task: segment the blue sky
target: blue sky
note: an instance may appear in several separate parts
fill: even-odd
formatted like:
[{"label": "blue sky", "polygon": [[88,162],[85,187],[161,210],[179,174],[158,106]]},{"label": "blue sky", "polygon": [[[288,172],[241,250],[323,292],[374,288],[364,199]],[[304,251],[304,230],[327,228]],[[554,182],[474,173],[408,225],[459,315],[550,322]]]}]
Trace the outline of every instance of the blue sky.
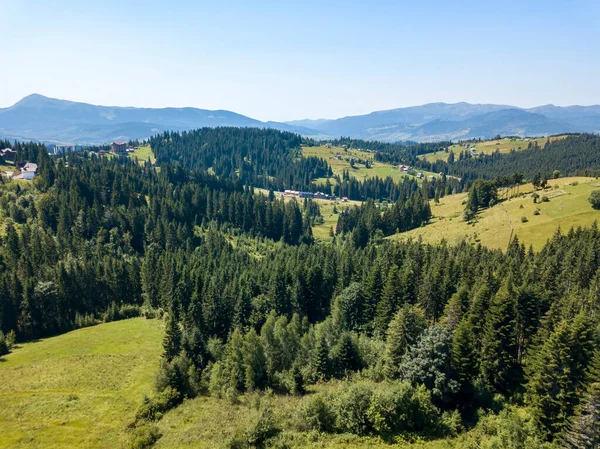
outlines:
[{"label": "blue sky", "polygon": [[600,104],[600,1],[426,1],[236,1],[66,1],[0,0],[0,107],[7,107],[30,93],[98,104],[154,107],[181,106],[231,110],[263,120],[284,120],[325,117],[330,118],[439,101],[513,104],[526,107],[549,103],[560,104]]}]

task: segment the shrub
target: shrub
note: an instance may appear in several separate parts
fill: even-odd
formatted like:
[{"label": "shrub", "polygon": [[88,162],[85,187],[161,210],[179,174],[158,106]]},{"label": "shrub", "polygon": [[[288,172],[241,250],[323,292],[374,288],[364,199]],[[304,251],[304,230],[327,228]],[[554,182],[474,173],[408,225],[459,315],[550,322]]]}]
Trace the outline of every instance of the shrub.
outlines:
[{"label": "shrub", "polygon": [[550,201],[548,196],[545,195],[541,197],[541,201],[544,202],[548,202]]},{"label": "shrub", "polygon": [[322,432],[329,432],[333,431],[335,420],[333,413],[326,400],[320,395],[315,395],[303,401],[298,408],[296,415],[296,427],[302,431],[314,430]]},{"label": "shrub", "polygon": [[10,330],[6,335],[5,338],[9,351],[13,349],[15,347],[17,339],[16,334],[14,330]]},{"label": "shrub", "polygon": [[393,384],[386,384],[377,390],[374,394],[368,412],[370,420],[372,421],[374,430],[379,433],[386,434],[390,434],[412,428],[410,416],[412,414],[411,407],[411,398],[413,391],[412,386],[408,383],[395,383]]},{"label": "shrub", "polygon": [[528,218],[524,216],[521,217],[521,222],[524,223],[528,222]]},{"label": "shrub", "polygon": [[136,427],[133,431],[129,444],[129,448],[134,449],[146,449],[151,447],[160,439],[162,435],[160,431],[157,426],[153,425],[144,425],[142,426]]},{"label": "shrub", "polygon": [[270,407],[261,407],[253,421],[247,430],[247,442],[252,446],[258,446],[262,445],[270,438],[276,435],[280,431],[276,425],[273,413]]},{"label": "shrub", "polygon": [[540,212],[537,208],[533,213],[533,215],[540,215]]},{"label": "shrub", "polygon": [[8,345],[5,338],[4,334],[0,331],[0,356],[7,354],[8,354],[9,350]]},{"label": "shrub", "polygon": [[144,397],[142,404],[137,409],[135,417],[136,422],[143,421],[155,421],[161,418],[164,413],[179,404],[181,400],[181,395],[174,388],[168,387],[154,398]]},{"label": "shrub", "polygon": [[75,318],[75,327],[78,328],[83,328],[93,326],[100,323],[100,320],[96,319],[96,317],[92,314],[83,314],[76,313]]},{"label": "shrub", "polygon": [[289,370],[278,372],[274,374],[276,386],[287,393],[293,395],[300,395],[305,393],[304,382],[299,366],[295,365]]},{"label": "shrub", "polygon": [[600,190],[596,190],[591,193],[589,198],[588,200],[594,209],[600,209]]},{"label": "shrub", "polygon": [[336,428],[343,432],[348,432],[360,435],[368,434],[372,429],[372,424],[369,418],[368,412],[373,392],[370,386],[363,384],[355,384],[341,390],[335,398],[333,402],[333,408],[335,416],[335,422]]},{"label": "shrub", "polygon": [[464,426],[460,414],[458,410],[452,411],[447,411],[443,413],[439,425],[440,429],[440,433],[446,436],[456,437],[464,431]]},{"label": "shrub", "polygon": [[136,305],[125,304],[118,307],[114,301],[104,314],[103,319],[104,322],[109,322],[121,320],[141,316],[141,308]]}]

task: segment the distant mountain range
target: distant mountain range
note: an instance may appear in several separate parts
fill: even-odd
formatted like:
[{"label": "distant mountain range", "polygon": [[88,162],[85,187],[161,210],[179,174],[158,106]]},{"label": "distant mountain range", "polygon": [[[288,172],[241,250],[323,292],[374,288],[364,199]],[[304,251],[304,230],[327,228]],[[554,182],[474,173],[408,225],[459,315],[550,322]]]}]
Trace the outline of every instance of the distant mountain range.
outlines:
[{"label": "distant mountain range", "polygon": [[229,126],[246,127],[265,127],[294,132],[310,137],[323,138],[343,136],[370,140],[393,141],[421,141],[454,140],[469,138],[488,138],[498,135],[541,136],[569,132],[600,132],[600,106],[576,106],[562,107],[548,105],[527,109],[506,105],[458,103],[454,104],[439,103],[375,112],[366,115],[345,117],[337,119],[301,120],[286,122],[264,122],[226,110],[206,110],[194,108],[147,108],[99,106],[50,98],[35,94],[24,98],[13,106],[0,110],[0,137],[21,140],[33,140],[56,143],[98,144],[119,140],[142,139],[166,130],[181,131],[203,127]]},{"label": "distant mountain range", "polygon": [[340,136],[340,135],[370,140],[393,141],[409,140],[422,142],[426,141],[453,140],[472,138],[490,138],[496,135],[540,136],[571,132],[600,132],[600,106],[576,106],[562,107],[548,105],[527,109],[506,105],[482,104],[471,104],[462,102],[457,104],[435,103],[418,106],[375,112],[366,115],[346,117],[334,120],[304,120],[287,122],[288,124],[302,126],[327,135]]}]

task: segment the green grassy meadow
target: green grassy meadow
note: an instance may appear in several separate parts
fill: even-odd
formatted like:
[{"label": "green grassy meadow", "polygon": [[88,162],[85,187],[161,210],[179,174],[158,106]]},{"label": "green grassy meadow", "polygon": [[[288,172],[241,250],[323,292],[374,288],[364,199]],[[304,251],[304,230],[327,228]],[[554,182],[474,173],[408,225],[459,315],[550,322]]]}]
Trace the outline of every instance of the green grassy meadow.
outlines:
[{"label": "green grassy meadow", "polygon": [[146,146],[141,146],[133,152],[128,155],[131,158],[137,159],[140,164],[145,163],[149,158],[153,165],[156,161],[155,157],[150,146],[148,145]]},{"label": "green grassy meadow", "polygon": [[[501,153],[508,153],[513,150],[518,151],[523,150],[528,148],[529,142],[533,145],[535,141],[542,148],[548,139],[547,137],[541,137],[527,140],[507,139],[489,140],[477,143],[469,144],[469,148],[475,147],[477,152],[480,154],[491,154],[497,151]],[[421,159],[433,162],[439,159],[446,161],[449,153],[443,151],[439,151],[419,156]],[[448,150],[455,153],[455,157],[458,157],[458,154],[466,149],[464,146],[458,145],[453,145],[448,148]],[[567,136],[556,136],[548,138],[552,141],[565,138]]]},{"label": "green grassy meadow", "polygon": [[[331,166],[332,170],[335,175],[341,175],[345,169],[350,175],[359,180],[376,177],[382,178],[391,177],[396,183],[409,175],[399,170],[396,166],[374,161],[373,160],[374,153],[352,149],[345,150],[341,147],[329,147],[322,145],[311,147],[306,146],[302,148],[303,156],[314,156],[322,158]],[[366,168],[364,164],[356,163],[354,169],[346,159],[353,157],[356,159],[369,160],[373,162],[371,168]],[[422,171],[425,176],[432,175],[437,176],[437,174],[429,172]],[[315,180],[319,183],[325,183],[325,178]],[[334,158],[338,153],[342,156],[341,160]]]},{"label": "green grassy meadow", "polygon": [[[463,240],[473,243],[480,243],[491,248],[506,249],[511,235],[511,223],[515,234],[527,246],[532,245],[535,250],[539,250],[559,227],[565,233],[572,227],[592,225],[596,220],[600,220],[600,211],[594,210],[588,202],[588,197],[593,190],[600,189],[600,182],[593,178],[573,177],[550,180],[548,189],[536,191],[541,196],[548,196],[549,202],[533,203],[533,188],[531,184],[520,186],[519,191],[520,196],[512,198],[479,213],[478,220],[474,223],[468,223],[463,220],[464,202],[467,197],[466,193],[448,196],[441,199],[439,204],[431,203],[433,218],[430,224],[423,227],[389,237],[395,239],[420,238],[427,243],[437,243],[443,239],[452,244]],[[526,217],[527,221],[522,223],[521,217]],[[539,210],[539,215],[534,215],[535,209]]]},{"label": "green grassy meadow", "polygon": [[129,437],[126,427],[145,394],[151,394],[161,354],[162,325],[161,321],[136,318],[77,330],[58,336],[20,345],[0,360],[0,448],[125,448]]}]

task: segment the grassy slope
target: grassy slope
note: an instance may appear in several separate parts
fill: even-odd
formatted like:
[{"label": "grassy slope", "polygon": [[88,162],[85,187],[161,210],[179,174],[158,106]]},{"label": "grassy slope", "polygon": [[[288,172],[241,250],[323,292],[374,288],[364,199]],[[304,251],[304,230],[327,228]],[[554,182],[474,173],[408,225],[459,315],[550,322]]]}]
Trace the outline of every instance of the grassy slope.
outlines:
[{"label": "grassy slope", "polygon": [[125,427],[132,417],[144,394],[151,393],[161,351],[162,328],[159,321],[136,318],[73,331],[63,335],[21,345],[0,362],[0,447],[45,448],[85,447],[92,448],[123,448],[128,437]]},{"label": "grassy slope", "polygon": [[[391,239],[422,238],[424,242],[435,243],[445,238],[450,244],[464,240],[474,243],[481,243],[487,247],[506,249],[511,232],[511,222],[518,239],[528,245],[532,245],[538,251],[559,227],[566,233],[572,226],[588,226],[600,218],[600,212],[592,209],[588,201],[589,194],[600,187],[600,182],[592,178],[562,178],[550,181],[550,188],[537,192],[541,196],[545,195],[550,198],[550,202],[534,204],[531,196],[533,189],[531,184],[519,187],[524,196],[511,199],[481,212],[476,223],[470,224],[463,220],[465,194],[451,195],[440,200],[440,204],[431,203],[434,218],[430,224],[420,228],[392,236]],[[526,217],[529,222],[523,223],[520,217]],[[537,207],[540,211],[540,215],[533,214]]]},{"label": "grassy slope", "polygon": [[[363,164],[356,163],[354,168],[351,167],[349,162],[335,159],[336,154],[339,154],[345,159],[352,157],[364,160],[373,160],[374,153],[360,151],[352,149],[345,150],[340,147],[333,147],[329,148],[324,146],[303,147],[302,151],[304,156],[316,156],[324,159],[331,167],[334,174],[341,175],[344,170],[348,171],[350,175],[360,180],[373,177],[385,178],[389,176],[393,178],[396,182],[409,175],[401,171],[395,166],[379,162],[373,162],[372,167],[367,169]],[[426,175],[438,175],[428,172],[422,172]],[[324,183],[326,179],[319,179],[318,182]]]},{"label": "grassy slope", "polygon": [[155,157],[150,146],[141,146],[133,152],[129,153],[129,157],[137,159],[140,164],[143,164],[150,158],[152,164],[154,164],[156,161]]},{"label": "grassy slope", "polygon": [[[225,400],[208,397],[199,397],[185,402],[177,408],[168,412],[158,424],[163,436],[157,443],[155,449],[223,448],[224,442],[247,429],[256,413],[252,405],[253,395],[241,397],[239,403],[234,405]],[[275,395],[268,400],[278,421],[284,429],[278,438],[286,442],[291,449],[305,448],[338,449],[381,448],[406,447],[406,443],[402,444],[393,444],[374,437],[361,437],[349,434],[331,434],[312,432],[301,432],[293,430],[294,416],[299,405],[307,396],[302,397]],[[411,449],[448,449],[454,447],[453,439],[426,441],[411,445]],[[318,392],[338,388],[338,382],[309,386],[308,395]]]},{"label": "grassy slope", "polygon": [[[546,136],[542,138],[530,139],[530,141],[510,139],[490,140],[468,145],[470,148],[475,147],[478,153],[490,154],[499,151],[502,153],[509,153],[512,149],[517,151],[526,149],[531,141],[533,146],[533,142],[537,141],[539,146],[543,147],[548,139]],[[425,154],[420,156],[420,158],[428,161],[433,162],[439,159],[446,161],[449,154],[443,151],[438,152]],[[465,146],[453,145],[448,149],[454,153],[457,158],[459,153],[465,150]],[[552,141],[564,138],[567,136],[557,136],[549,138]]]},{"label": "grassy slope", "polygon": [[[125,448],[129,436],[126,427],[145,393],[151,393],[160,355],[162,330],[160,321],[136,318],[78,330],[59,336],[22,345],[0,363],[0,447],[41,448]],[[180,406],[168,412],[157,424],[163,435],[156,445],[158,449],[202,448],[222,448],[227,440],[248,427],[255,415],[253,395],[241,398],[238,404],[210,397],[200,397],[186,401]],[[305,398],[274,395],[269,400],[278,421],[285,430],[281,436],[293,448],[356,449],[365,447],[380,448],[401,447],[386,443],[377,438],[293,431],[294,415],[299,404]],[[453,440],[437,440],[411,445],[413,449],[448,449],[453,447]],[[310,387],[308,394],[338,388],[337,381]]]}]

